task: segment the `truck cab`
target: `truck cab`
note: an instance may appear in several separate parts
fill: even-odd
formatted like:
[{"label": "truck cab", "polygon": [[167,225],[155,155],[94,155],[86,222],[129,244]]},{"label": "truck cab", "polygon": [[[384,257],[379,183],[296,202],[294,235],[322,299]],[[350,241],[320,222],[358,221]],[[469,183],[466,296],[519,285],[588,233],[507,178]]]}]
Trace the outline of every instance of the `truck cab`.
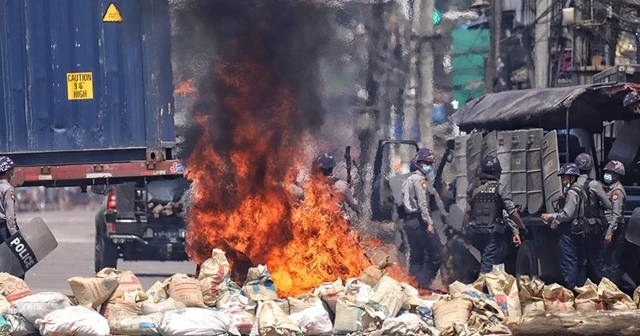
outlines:
[{"label": "truck cab", "polygon": [[186,224],[184,216],[185,209],[183,199],[191,184],[183,177],[179,177],[156,180],[148,182],[132,182],[106,186],[92,186],[92,191],[106,196],[95,216],[95,229],[96,227],[94,263],[96,273],[105,267],[117,267],[118,258],[128,261],[152,260],[157,261],[188,261],[185,250]]}]

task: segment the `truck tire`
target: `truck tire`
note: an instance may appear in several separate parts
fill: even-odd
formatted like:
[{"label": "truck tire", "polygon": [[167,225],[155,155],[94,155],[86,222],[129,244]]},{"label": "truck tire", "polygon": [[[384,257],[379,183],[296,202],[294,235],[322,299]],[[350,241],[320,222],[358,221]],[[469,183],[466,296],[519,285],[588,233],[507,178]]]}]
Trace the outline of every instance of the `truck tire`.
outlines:
[{"label": "truck tire", "polygon": [[99,234],[96,234],[95,242],[94,259],[94,269],[97,274],[100,271],[104,268],[117,268],[118,254],[118,249],[116,245],[112,242],[106,238]]},{"label": "truck tire", "polygon": [[519,277],[525,275],[531,277],[539,277],[540,273],[539,268],[538,258],[535,251],[535,247],[532,241],[526,241],[519,247],[516,259],[516,276],[519,280]]}]

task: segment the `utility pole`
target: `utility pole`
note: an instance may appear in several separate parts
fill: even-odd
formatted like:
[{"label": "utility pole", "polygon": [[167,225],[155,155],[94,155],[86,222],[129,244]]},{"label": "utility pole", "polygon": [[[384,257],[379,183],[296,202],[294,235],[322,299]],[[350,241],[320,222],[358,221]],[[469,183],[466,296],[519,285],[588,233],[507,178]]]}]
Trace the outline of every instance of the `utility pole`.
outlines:
[{"label": "utility pole", "polygon": [[496,77],[497,64],[500,57],[501,24],[502,14],[502,0],[491,0],[490,41],[490,47],[489,56],[486,64],[485,93],[490,93],[494,91],[494,81]]},{"label": "utility pole", "polygon": [[537,21],[535,27],[535,46],[535,57],[534,61],[535,77],[535,88],[544,88],[548,86],[549,80],[549,54],[550,18],[549,20],[550,15],[547,15],[550,5],[550,0],[538,0],[536,7],[536,17]]},{"label": "utility pole", "polygon": [[418,117],[421,135],[419,143],[421,147],[433,148],[432,110],[434,102],[434,54],[433,49],[434,27],[433,17],[434,9],[434,0],[415,0],[420,2],[419,10],[415,15],[420,20],[418,33],[419,41],[419,61],[418,65],[419,83],[419,92]]},{"label": "utility pole", "polygon": [[[412,11],[409,33],[408,45],[409,53],[409,65],[404,92],[403,103],[403,138],[416,141],[420,140],[416,130],[419,122],[417,111],[419,105],[417,101],[418,96],[418,70],[417,66],[418,60],[417,53],[419,45],[415,38],[418,35],[420,19],[420,0],[414,0],[412,3]],[[403,162],[409,162],[415,154],[414,150],[409,150],[408,146],[403,146],[401,153]]]}]

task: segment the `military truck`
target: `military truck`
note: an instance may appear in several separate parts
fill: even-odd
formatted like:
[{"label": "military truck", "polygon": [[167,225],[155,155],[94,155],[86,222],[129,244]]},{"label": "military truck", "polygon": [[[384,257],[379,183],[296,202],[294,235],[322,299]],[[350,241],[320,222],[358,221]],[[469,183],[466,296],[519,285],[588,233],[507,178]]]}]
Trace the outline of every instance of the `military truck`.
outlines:
[{"label": "military truck", "polygon": [[[451,117],[464,134],[453,140],[453,155],[451,160],[442,160],[451,164],[456,173],[454,181],[445,181],[444,185],[451,185],[455,195],[453,207],[466,208],[466,187],[472,183],[482,157],[490,153],[496,154],[504,168],[500,180],[504,188],[511,192],[514,202],[520,206],[523,219],[529,229],[529,233],[520,247],[511,251],[511,266],[517,275],[536,275],[548,282],[562,282],[556,248],[557,234],[539,219],[542,212],[557,212],[562,194],[560,180],[557,176],[559,165],[566,162],[573,162],[578,154],[585,152],[592,154],[596,163],[591,173],[591,177],[600,177],[602,168],[610,160],[618,160],[625,164],[627,171],[624,182],[628,194],[625,215],[628,225],[626,239],[637,246],[629,244],[626,256],[634,256],[625,260],[626,280],[630,289],[640,282],[640,248],[640,186],[640,169],[637,164],[640,146],[640,113],[623,104],[625,97],[632,92],[640,91],[640,86],[627,83],[614,82],[560,88],[538,89],[502,92],[483,96],[470,102]],[[611,129],[611,122],[616,122],[615,133]]]}]

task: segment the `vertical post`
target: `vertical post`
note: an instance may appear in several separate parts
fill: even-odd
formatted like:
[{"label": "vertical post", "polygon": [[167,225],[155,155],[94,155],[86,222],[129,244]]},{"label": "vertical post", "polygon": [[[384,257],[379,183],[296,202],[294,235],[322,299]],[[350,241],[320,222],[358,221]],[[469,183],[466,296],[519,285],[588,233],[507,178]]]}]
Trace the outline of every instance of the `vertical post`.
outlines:
[{"label": "vertical post", "polygon": [[545,12],[549,9],[550,5],[549,0],[538,0],[536,6],[536,14],[537,22],[535,26],[535,46],[534,44],[535,52],[534,66],[535,70],[535,88],[544,88],[548,86],[549,78],[549,44],[550,22],[548,18],[550,15],[545,16]]},{"label": "vertical post", "polygon": [[496,77],[496,70],[500,53],[501,28],[502,10],[502,0],[492,0],[491,5],[490,37],[490,51],[486,66],[485,93],[490,93],[494,91],[494,87],[493,84]]},{"label": "vertical post", "polygon": [[423,147],[433,148],[432,110],[434,101],[434,78],[433,74],[434,68],[434,57],[432,40],[434,36],[434,24],[433,20],[434,4],[434,0],[421,0],[420,16],[420,26],[419,35],[420,39],[419,64],[419,84],[420,98],[418,119],[420,123],[420,146]]}]

